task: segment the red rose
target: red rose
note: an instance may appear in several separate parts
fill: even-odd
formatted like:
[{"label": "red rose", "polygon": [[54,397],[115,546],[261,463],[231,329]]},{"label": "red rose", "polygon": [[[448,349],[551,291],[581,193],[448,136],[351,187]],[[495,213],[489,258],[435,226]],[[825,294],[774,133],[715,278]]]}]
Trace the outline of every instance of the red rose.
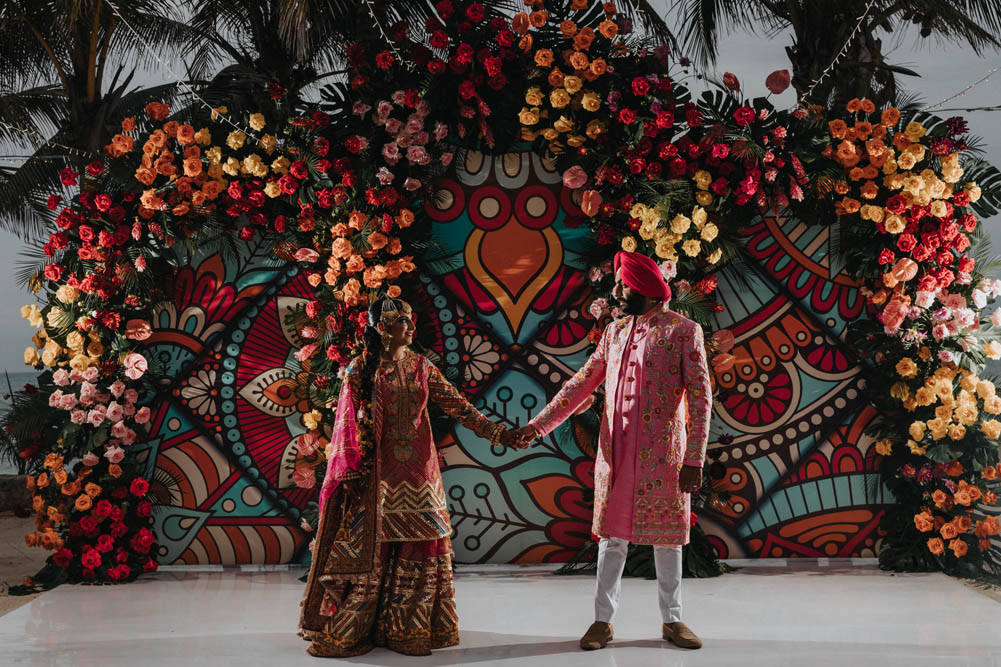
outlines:
[{"label": "red rose", "polygon": [[646,167],[646,161],[642,158],[636,158],[631,160],[629,164],[629,169],[631,173],[635,174],[639,174],[643,172]]},{"label": "red rose", "polygon": [[72,558],[72,551],[64,547],[51,556],[51,560],[57,567],[64,568],[68,567],[70,565]]},{"label": "red rose", "polygon": [[715,194],[719,196],[722,196],[728,193],[730,189],[729,183],[726,179],[719,177],[713,181],[710,187]]},{"label": "red rose", "polygon": [[78,233],[81,239],[85,242],[91,242],[95,237],[94,229],[87,225],[81,225],[78,229]]},{"label": "red rose", "polygon": [[430,39],[430,43],[434,48],[444,49],[448,47],[450,43],[449,35],[444,31],[439,29],[433,32]]},{"label": "red rose", "polygon": [[312,318],[316,318],[320,313],[322,309],[322,305],[320,301],[314,300],[306,304],[305,310],[307,317]]},{"label": "red rose", "polygon": [[376,66],[382,69],[389,69],[393,65],[394,57],[391,51],[385,50],[376,55]]},{"label": "red rose", "polygon": [[963,234],[957,234],[951,242],[951,248],[962,254],[970,247],[971,243],[968,237]]},{"label": "red rose", "polygon": [[934,256],[935,252],[931,247],[923,243],[920,243],[912,250],[912,256],[915,261],[922,262],[929,260],[930,258]]},{"label": "red rose", "polygon": [[115,223],[120,222],[125,218],[125,209],[121,206],[114,203],[106,213],[108,220]]},{"label": "red rose", "polygon": [[56,210],[62,200],[61,196],[52,194],[48,197],[47,204],[47,208],[50,210]]},{"label": "red rose", "polygon": [[347,171],[342,175],[341,182],[345,187],[354,187],[357,183],[357,175],[351,171]]},{"label": "red rose", "polygon": [[515,36],[511,30],[506,29],[498,30],[496,37],[498,44],[502,47],[510,47],[514,44]]},{"label": "red rose", "polygon": [[918,287],[919,291],[934,292],[938,289],[938,282],[935,276],[930,274],[926,274],[919,279]]},{"label": "red rose", "polygon": [[290,165],[289,172],[296,178],[303,181],[308,175],[308,169],[305,163],[301,160],[297,160]]},{"label": "red rose", "polygon": [[61,279],[64,269],[60,266],[56,264],[47,264],[44,269],[44,274],[47,279],[51,281],[56,282]]},{"label": "red rose", "polygon": [[968,256],[964,256],[959,259],[958,270],[962,273],[970,273],[974,270],[975,266],[975,259]]},{"label": "red rose", "polygon": [[906,210],[907,204],[904,198],[899,195],[894,195],[887,200],[886,209],[893,213],[898,215],[903,213]]},{"label": "red rose", "polygon": [[490,77],[487,82],[489,87],[495,91],[499,91],[505,87],[508,81],[504,74],[498,74],[498,75]]},{"label": "red rose", "polygon": [[650,85],[646,78],[641,77],[637,77],[632,80],[631,85],[632,91],[635,96],[642,97],[648,93],[650,89]]},{"label": "red rose", "polygon": [[485,13],[483,5],[477,1],[467,6],[466,13],[467,18],[477,24],[485,18]]},{"label": "red rose", "polygon": [[440,59],[436,58],[429,61],[427,65],[427,68],[430,73],[435,75],[440,74],[445,71],[446,65],[444,61]]},{"label": "red rose", "polygon": [[957,221],[967,233],[972,233],[976,228],[978,222],[975,216],[969,213],[966,213],[959,217]]},{"label": "red rose", "polygon": [[327,189],[322,189],[317,194],[317,203],[319,207],[326,209],[332,208],[333,204],[333,194],[331,190]]},{"label": "red rose", "polygon": [[93,513],[99,517],[109,517],[114,507],[107,499],[103,499],[98,501],[94,508]]},{"label": "red rose", "polygon": [[60,170],[60,179],[63,185],[69,187],[77,184],[78,173],[69,168],[64,168]]},{"label": "red rose", "polygon": [[476,94],[475,84],[471,81],[465,79],[459,86],[458,93],[464,99],[472,99]]},{"label": "red rose", "polygon": [[290,195],[296,192],[299,186],[299,182],[289,174],[284,174],[279,180],[280,189],[283,194]]},{"label": "red rose", "polygon": [[748,126],[753,123],[756,115],[754,111],[751,107],[745,105],[737,109],[733,114],[737,124],[740,126]]},{"label": "red rose", "polygon": [[130,485],[130,490],[131,494],[137,497],[142,497],[149,491],[149,484],[145,479],[138,477],[133,479]]},{"label": "red rose", "polygon": [[158,568],[158,563],[150,557],[146,562],[143,567],[143,571],[146,573],[155,572]]},{"label": "red rose", "polygon": [[99,535],[96,548],[100,553],[105,553],[112,550],[114,547],[114,539],[109,535]]},{"label": "red rose", "polygon": [[330,146],[329,142],[326,138],[320,137],[313,142],[312,149],[313,153],[319,157],[323,157],[327,155]]},{"label": "red rose", "polygon": [[99,161],[92,161],[87,167],[88,174],[92,177],[96,177],[100,176],[104,172],[104,168],[103,164]]},{"label": "red rose", "polygon": [[915,236],[911,234],[902,234],[897,241],[897,246],[899,250],[906,253],[911,251],[917,246],[917,240]]},{"label": "red rose", "polygon": [[330,124],[330,116],[326,112],[320,111],[314,111],[311,116],[315,127],[322,129],[328,127]]},{"label": "red rose", "polygon": [[84,532],[90,532],[94,530],[98,527],[98,522],[97,518],[91,515],[87,515],[82,517],[80,521],[80,525]]},{"label": "red rose", "polygon": [[109,532],[113,537],[118,538],[123,536],[128,532],[128,528],[126,524],[119,521],[112,524]]},{"label": "red rose", "polygon": [[101,556],[99,552],[92,548],[87,548],[81,555],[81,563],[85,568],[92,569],[99,567],[101,564]]},{"label": "red rose", "polygon": [[634,122],[636,118],[636,114],[632,109],[624,108],[619,111],[618,117],[620,122],[624,124],[628,125]]},{"label": "red rose", "polygon": [[100,230],[98,237],[98,245],[104,248],[108,248],[113,247],[114,243],[114,236],[106,230]]},{"label": "red rose", "polygon": [[701,113],[696,108],[692,107],[687,109],[686,110],[686,121],[689,126],[693,128],[701,125],[702,119]]},{"label": "red rose", "polygon": [[952,202],[953,206],[958,207],[964,207],[968,206],[970,202],[969,195],[966,191],[961,191],[953,195]]},{"label": "red rose", "polygon": [[884,248],[881,252],[878,259],[878,263],[881,265],[887,265],[893,263],[895,260],[895,253],[888,248]]}]

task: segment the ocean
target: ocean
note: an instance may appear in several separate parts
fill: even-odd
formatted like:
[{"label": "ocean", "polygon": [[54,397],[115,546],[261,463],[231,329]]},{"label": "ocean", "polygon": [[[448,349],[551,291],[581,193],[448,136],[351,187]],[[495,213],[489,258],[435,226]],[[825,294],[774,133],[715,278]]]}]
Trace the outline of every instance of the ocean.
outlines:
[{"label": "ocean", "polygon": [[[0,373],[0,415],[5,414],[9,409],[11,404],[10,397],[11,388],[15,391],[22,389],[24,385],[30,383],[34,384],[37,377],[37,373],[20,371],[14,372],[8,370],[6,376]],[[0,462],[0,475],[11,474],[16,474],[16,468],[9,462],[5,460]],[[10,382],[10,386],[8,387],[7,377],[9,377]]]}]

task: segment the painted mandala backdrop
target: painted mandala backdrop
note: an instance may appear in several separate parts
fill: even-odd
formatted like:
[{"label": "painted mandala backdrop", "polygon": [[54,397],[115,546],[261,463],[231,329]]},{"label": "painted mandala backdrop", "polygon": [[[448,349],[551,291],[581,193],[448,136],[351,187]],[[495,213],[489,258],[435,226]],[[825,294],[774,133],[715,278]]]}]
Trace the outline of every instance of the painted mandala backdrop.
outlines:
[{"label": "painted mandala backdrop", "polygon": [[[715,323],[735,333],[737,364],[722,380],[709,453],[727,466],[725,482],[735,500],[726,514],[706,512],[699,519],[725,557],[873,556],[883,498],[874,473],[872,441],[861,433],[876,416],[861,401],[862,367],[841,340],[847,322],[864,307],[855,285],[841,274],[831,278],[829,232],[797,221],[767,218],[745,231],[754,269],[746,284],[720,283],[720,296],[726,308]],[[152,471],[162,563],[286,563],[307,560],[310,535],[300,528],[300,513],[313,494],[292,484],[296,436],[303,432],[304,387],[294,352],[302,345],[287,315],[310,298],[310,287],[294,266],[277,266],[251,243],[234,258],[205,253],[180,271],[172,300],[158,309],[153,348],[160,367],[153,436],[141,456]],[[578,207],[551,164],[526,151],[494,156],[471,152],[438,182],[424,211],[432,223],[432,243],[421,279],[421,338],[452,379],[489,417],[520,426],[545,403],[586,359],[588,330],[586,260],[591,238]],[[459,427],[440,440],[459,562],[534,562],[567,560],[589,536],[594,452],[566,426],[530,450],[503,451]]]}]

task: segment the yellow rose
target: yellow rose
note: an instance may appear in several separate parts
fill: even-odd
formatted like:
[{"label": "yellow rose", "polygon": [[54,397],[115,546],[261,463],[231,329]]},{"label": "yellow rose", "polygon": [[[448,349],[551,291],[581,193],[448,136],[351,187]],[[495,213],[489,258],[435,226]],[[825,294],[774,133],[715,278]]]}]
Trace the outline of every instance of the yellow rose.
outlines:
[{"label": "yellow rose", "polygon": [[907,170],[912,169],[916,165],[917,159],[913,154],[909,153],[904,153],[897,158],[897,163],[900,168]]},{"label": "yellow rose", "polygon": [[586,140],[585,136],[570,134],[572,135],[567,136],[566,141],[568,145],[574,147],[578,147],[584,144]]},{"label": "yellow rose", "polygon": [[70,368],[73,370],[85,371],[90,365],[90,358],[84,354],[77,354],[70,359]]},{"label": "yellow rose", "polygon": [[959,168],[942,168],[942,178],[945,182],[950,184],[957,183],[962,177],[964,173],[964,170]]},{"label": "yellow rose", "polygon": [[914,440],[919,441],[923,439],[926,429],[925,423],[921,421],[914,421],[909,428],[909,434]]},{"label": "yellow rose", "polygon": [[920,122],[914,121],[910,121],[905,128],[904,132],[908,139],[909,139],[913,142],[917,141],[925,135],[926,129]]},{"label": "yellow rose", "polygon": [[918,389],[915,395],[915,399],[918,406],[926,406],[930,405],[934,402],[936,397],[934,391],[927,387],[923,387]]},{"label": "yellow rose", "polygon": [[221,106],[212,109],[211,114],[211,120],[216,121],[220,115],[224,115],[228,113],[228,108],[225,106]]},{"label": "yellow rose", "polygon": [[318,410],[313,410],[303,416],[303,422],[307,429],[312,430],[317,430],[322,419],[322,415]]},{"label": "yellow rose", "polygon": [[964,191],[968,194],[971,203],[975,203],[981,198],[982,192],[980,186],[973,182],[968,182],[964,187]]},{"label": "yellow rose", "polygon": [[877,453],[883,456],[889,456],[891,452],[892,448],[892,444],[890,440],[886,439],[881,439],[875,443],[875,448]]},{"label": "yellow rose", "polygon": [[265,185],[264,189],[264,193],[270,198],[278,198],[281,194],[281,189],[277,181],[270,181]]},{"label": "yellow rose", "polygon": [[572,95],[579,91],[582,87],[583,83],[581,79],[574,75],[564,77],[563,85],[567,92]]},{"label": "yellow rose", "polygon": [[24,360],[25,364],[30,365],[37,365],[40,359],[37,349],[30,346],[25,349],[24,354]]},{"label": "yellow rose", "polygon": [[264,115],[260,113],[250,114],[249,120],[249,124],[252,130],[258,131],[264,128],[266,124],[266,120]]},{"label": "yellow rose", "polygon": [[227,146],[233,150],[239,150],[244,144],[247,136],[241,131],[235,130],[230,132],[226,141]]},{"label": "yellow rose", "polygon": [[526,91],[525,98],[525,102],[530,106],[539,106],[543,103],[544,96],[540,88],[535,86],[533,86]]},{"label": "yellow rose", "polygon": [[555,108],[564,108],[570,101],[570,95],[562,88],[556,88],[550,94],[550,103]]},{"label": "yellow rose", "polygon": [[208,128],[202,128],[194,134],[194,139],[197,144],[203,146],[207,146],[211,144],[211,134]]},{"label": "yellow rose", "polygon": [[984,400],[983,410],[990,414],[1001,414],[1001,396],[992,396]]},{"label": "yellow rose", "polygon": [[981,432],[988,438],[992,440],[997,440],[1001,434],[1001,421],[992,419],[983,422],[981,425]]},{"label": "yellow rose", "polygon": [[691,239],[682,243],[682,249],[688,257],[696,257],[701,250],[701,243],[696,239]]},{"label": "yellow rose", "polygon": [[284,156],[280,156],[280,157],[273,161],[271,165],[271,170],[280,175],[287,173],[290,165],[290,161]]},{"label": "yellow rose", "polygon": [[692,211],[691,219],[697,230],[701,230],[706,222],[707,216],[705,209],[700,206],[695,206]]},{"label": "yellow rose", "polygon": [[98,341],[94,341],[87,345],[87,354],[92,357],[100,357],[104,352],[104,348],[102,344]]},{"label": "yellow rose", "polygon": [[537,124],[539,121],[539,116],[538,109],[533,109],[523,108],[519,113],[519,120],[522,125],[529,126]]},{"label": "yellow rose", "polygon": [[594,139],[606,131],[606,127],[604,123],[597,119],[592,119],[588,124],[586,128],[585,133],[589,138]]},{"label": "yellow rose", "polygon": [[637,247],[637,242],[635,238],[631,236],[627,236],[622,239],[621,246],[624,251],[629,252],[635,252]]},{"label": "yellow rose", "polygon": [[656,222],[652,224],[646,223],[642,223],[638,230],[638,233],[642,239],[646,240],[650,240],[656,234],[657,228]]},{"label": "yellow rose", "polygon": [[697,203],[703,206],[708,206],[712,204],[713,200],[712,194],[706,191],[698,191],[695,196]]},{"label": "yellow rose", "polygon": [[944,198],[951,197],[951,192],[947,194],[947,183],[940,179],[937,179],[928,186],[929,193],[936,198]]},{"label": "yellow rose", "polygon": [[213,146],[205,151],[204,155],[208,159],[210,164],[217,164],[221,163],[222,158],[221,149],[219,146]]},{"label": "yellow rose", "polygon": [[553,141],[559,137],[559,133],[555,129],[551,128],[547,128],[541,131],[541,133],[544,138],[549,141]]},{"label": "yellow rose", "polygon": [[44,319],[39,308],[33,304],[31,305],[26,305],[21,307],[20,312],[21,316],[29,321],[32,326],[38,328],[44,326]]},{"label": "yellow rose", "polygon": [[574,126],[572,121],[562,114],[554,123],[553,126],[557,131],[563,133],[567,133],[572,131]]},{"label": "yellow rose", "polygon": [[957,441],[961,440],[965,437],[966,429],[963,425],[954,424],[949,427],[948,432],[948,437],[953,440]]},{"label": "yellow rose", "polygon": [[668,260],[677,261],[677,253],[673,243],[665,239],[664,241],[658,242],[655,246],[655,253],[659,258]]},{"label": "yellow rose", "polygon": [[979,412],[975,406],[967,405],[961,405],[955,410],[954,417],[955,421],[964,425],[969,426],[975,424],[979,416]]},{"label": "yellow rose", "polygon": [[993,360],[997,360],[1001,359],[1001,344],[996,339],[984,345],[984,350],[987,356]]},{"label": "yellow rose", "polygon": [[697,187],[702,190],[707,190],[712,182],[712,176],[707,170],[697,170],[693,177]]},{"label": "yellow rose", "polygon": [[37,348],[42,348],[45,344],[45,340],[47,337],[46,331],[43,329],[38,331],[37,331],[31,339]]},{"label": "yellow rose", "polygon": [[80,296],[79,290],[68,285],[64,284],[59,287],[56,292],[56,298],[61,302],[65,304],[73,304]]},{"label": "yellow rose", "polygon": [[913,440],[908,440],[907,445],[912,454],[919,456],[925,454],[928,448],[920,446]]},{"label": "yellow rose", "polygon": [[988,398],[996,395],[996,386],[990,380],[981,380],[977,382],[976,391],[978,397],[985,400]]},{"label": "yellow rose", "polygon": [[709,242],[713,241],[717,237],[718,233],[718,229],[715,224],[710,222],[705,225],[701,231],[701,237],[703,241]]},{"label": "yellow rose", "polygon": [[947,209],[945,202],[940,200],[936,200],[931,203],[930,211],[932,215],[936,217],[943,217],[946,215]]},{"label": "yellow rose", "polygon": [[264,134],[257,145],[269,155],[273,153],[277,147],[277,139],[275,136],[268,134]]},{"label": "yellow rose", "polygon": [[905,175],[901,173],[893,173],[885,176],[883,180],[884,187],[893,190],[898,190],[903,187]]},{"label": "yellow rose", "polygon": [[914,361],[908,357],[905,357],[896,364],[896,371],[902,378],[912,378],[916,376],[918,369]]},{"label": "yellow rose", "polygon": [[240,162],[233,157],[229,157],[226,161],[222,168],[224,172],[228,175],[233,176],[237,176],[240,172]]},{"label": "yellow rose", "polygon": [[715,264],[721,260],[722,254],[722,249],[717,249],[712,253],[708,256],[707,261],[711,264]]},{"label": "yellow rose", "polygon": [[897,162],[895,158],[889,158],[884,164],[882,168],[882,173],[889,175],[893,174],[898,171],[898,166]]},{"label": "yellow rose", "polygon": [[683,234],[691,227],[691,220],[687,217],[681,214],[677,214],[671,221],[670,224],[671,231],[677,234]]},{"label": "yellow rose", "polygon": [[222,165],[218,163],[210,165],[207,171],[207,175],[214,180],[218,180],[222,179],[223,173],[223,169]]},{"label": "yellow rose", "polygon": [[595,93],[590,91],[586,91],[583,96],[581,102],[582,106],[586,111],[595,112],[599,110],[601,106],[601,98]]},{"label": "yellow rose", "polygon": [[889,214],[886,218],[884,225],[887,232],[893,234],[898,234],[903,232],[906,227],[906,223],[901,216],[894,214]]},{"label": "yellow rose", "polygon": [[59,354],[50,350],[44,350],[41,355],[40,359],[43,364],[51,367],[55,366],[59,358]]}]

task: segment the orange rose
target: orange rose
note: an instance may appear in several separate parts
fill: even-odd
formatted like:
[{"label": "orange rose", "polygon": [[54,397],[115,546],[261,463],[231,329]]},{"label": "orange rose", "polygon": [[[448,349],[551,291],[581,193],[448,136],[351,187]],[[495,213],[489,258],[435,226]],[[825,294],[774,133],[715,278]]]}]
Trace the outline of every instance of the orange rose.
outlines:
[{"label": "orange rose", "polygon": [[112,139],[112,152],[118,156],[126,154],[132,151],[134,146],[134,138],[120,134],[116,134]]},{"label": "orange rose", "polygon": [[838,203],[844,211],[845,213],[850,214],[857,213],[861,206],[860,202],[850,197],[845,197]]},{"label": "orange rose", "polygon": [[114,478],[119,478],[123,472],[121,466],[117,464],[110,464],[108,467],[108,474]]},{"label": "orange rose", "polygon": [[944,551],[944,544],[941,539],[936,537],[937,538],[932,538],[927,541],[927,547],[932,554],[937,555],[941,555]]},{"label": "orange rose", "polygon": [[150,168],[141,166],[136,170],[135,175],[136,180],[147,186],[152,186],[156,178],[156,173]]},{"label": "orange rose", "polygon": [[932,517],[927,511],[924,511],[919,514],[914,514],[914,524],[918,531],[923,532],[929,532],[934,528]]},{"label": "orange rose", "polygon": [[863,168],[862,172],[863,178],[870,179],[876,179],[879,174],[878,170],[873,166],[870,165]]},{"label": "orange rose", "polygon": [[54,472],[52,476],[53,481],[57,484],[61,485],[65,484],[68,480],[68,475],[65,469],[61,469]]},{"label": "orange rose", "polygon": [[586,70],[589,66],[589,61],[587,55],[579,51],[572,51],[569,56],[569,64],[576,70]]},{"label": "orange rose", "polygon": [[36,487],[35,482],[35,478],[31,475],[26,475],[26,487],[29,492],[34,491]]},{"label": "orange rose", "polygon": [[932,493],[932,499],[936,506],[941,509],[944,505],[947,499],[945,492],[940,489],[937,490]]},{"label": "orange rose", "polygon": [[168,137],[176,137],[179,126],[179,123],[176,121],[170,121],[164,124],[163,129]]},{"label": "orange rose", "polygon": [[585,27],[578,32],[574,37],[574,47],[581,50],[587,50],[591,45],[595,37],[594,30],[588,27]]},{"label": "orange rose", "polygon": [[589,0],[571,0],[570,7],[571,11],[581,11],[586,10],[589,4]]},{"label": "orange rose", "polygon": [[76,499],[74,506],[76,510],[81,511],[87,511],[91,509],[92,505],[92,499],[89,495],[85,494],[80,494]]},{"label": "orange rose", "polygon": [[408,209],[402,209],[396,219],[397,224],[402,228],[409,227],[414,221],[415,217],[412,211]]},{"label": "orange rose", "polygon": [[28,547],[36,547],[39,543],[39,537],[37,533],[25,534],[25,542]]},{"label": "orange rose", "polygon": [[972,501],[971,495],[968,490],[964,489],[959,489],[954,495],[954,499],[956,503],[965,506],[969,506]]},{"label": "orange rose", "polygon": [[401,294],[401,290],[397,285],[392,285],[387,288],[387,296],[390,298],[398,298]]},{"label": "orange rose", "polygon": [[183,165],[184,174],[189,177],[196,177],[202,170],[202,163],[200,158],[196,157],[192,157],[184,160]]},{"label": "orange rose", "polygon": [[948,522],[943,525],[940,530],[940,533],[944,539],[949,540],[953,539],[957,536],[959,532],[957,526],[952,522]]},{"label": "orange rose", "polygon": [[617,10],[614,2],[603,2],[603,9],[607,16],[614,16],[617,12]]},{"label": "orange rose", "polygon": [[534,42],[532,34],[526,34],[519,39],[518,48],[525,52],[531,51]]},{"label": "orange rose", "polygon": [[361,211],[355,210],[349,215],[348,226],[359,231],[364,227],[367,221],[367,217]]},{"label": "orange rose", "polygon": [[359,302],[360,296],[361,285],[357,279],[351,278],[346,282],[342,291],[342,297],[345,303],[350,306],[356,305]]},{"label": "orange rose", "polygon": [[388,243],[388,238],[380,232],[374,232],[369,235],[368,242],[372,249],[377,250],[384,248]]},{"label": "orange rose", "polygon": [[81,483],[79,479],[73,481],[62,486],[61,491],[62,494],[68,496],[74,496],[80,493],[81,487]]},{"label": "orange rose", "polygon": [[564,76],[558,67],[553,69],[550,73],[548,77],[548,83],[555,88],[562,87],[564,82]]},{"label": "orange rose", "polygon": [[190,207],[187,202],[181,202],[173,207],[171,210],[172,215],[177,217],[181,217],[185,215],[190,211]]},{"label": "orange rose", "polygon": [[176,136],[177,141],[182,145],[189,145],[195,143],[195,132],[193,126],[186,124],[182,124],[177,127]]},{"label": "orange rose", "polygon": [[598,58],[591,61],[589,69],[592,74],[596,76],[599,76],[605,73],[607,69],[607,64],[605,60],[601,58]]},{"label": "orange rose", "polygon": [[831,135],[836,139],[843,139],[846,137],[848,128],[846,123],[840,119],[836,119],[829,122],[829,130]]},{"label": "orange rose", "polygon": [[861,109],[862,105],[860,98],[853,98],[846,104],[846,108],[848,112],[852,113],[856,113]]},{"label": "orange rose", "polygon": [[219,181],[214,180],[208,181],[202,186],[202,192],[210,199],[214,199],[220,195],[223,189],[223,185]]},{"label": "orange rose", "polygon": [[872,181],[868,181],[861,187],[861,196],[865,199],[873,199],[879,194],[879,189],[877,185]]},{"label": "orange rose", "polygon": [[544,26],[548,19],[548,12],[544,10],[537,10],[530,13],[529,20],[531,25],[536,28],[540,28]]},{"label": "orange rose", "polygon": [[992,481],[997,478],[997,469],[993,466],[988,466],[981,472],[982,476],[985,480]]},{"label": "orange rose", "polygon": [[36,486],[40,489],[46,488],[49,484],[49,477],[47,473],[43,472],[44,473],[39,474],[36,481]]},{"label": "orange rose", "polygon": [[881,123],[885,126],[895,126],[900,120],[900,111],[894,107],[889,107],[881,112]]},{"label": "orange rose", "polygon": [[93,483],[87,483],[84,488],[85,493],[92,498],[94,498],[100,495],[103,489],[98,485]]},{"label": "orange rose", "polygon": [[33,496],[33,508],[36,512],[40,511],[45,505],[45,501],[43,497],[39,495]]},{"label": "orange rose", "polygon": [[844,140],[838,145],[836,153],[838,159],[848,167],[847,162],[852,158],[857,158],[857,149],[854,143]]},{"label": "orange rose", "polygon": [[955,522],[960,533],[965,533],[969,531],[973,526],[972,520],[969,516],[966,515],[955,518]]},{"label": "orange rose", "polygon": [[121,128],[123,132],[131,132],[135,130],[136,126],[134,118],[132,116],[124,118],[121,124]]},{"label": "orange rose", "polygon": [[870,135],[872,130],[872,126],[870,123],[863,121],[857,121],[853,129],[856,136],[860,139],[867,139]]},{"label": "orange rose", "polygon": [[614,21],[605,20],[599,24],[598,29],[601,35],[607,39],[612,39],[617,34],[618,26]]},{"label": "orange rose", "polygon": [[957,558],[960,558],[966,555],[968,551],[968,544],[963,540],[959,539],[955,539],[950,542],[949,547]]},{"label": "orange rose", "polygon": [[361,255],[354,253],[347,259],[345,270],[348,274],[356,273],[365,270],[365,262]]},{"label": "orange rose", "polygon": [[861,99],[861,108],[864,113],[870,114],[875,112],[875,106],[873,102],[866,98]]},{"label": "orange rose", "polygon": [[151,102],[146,105],[145,110],[146,115],[152,120],[157,121],[163,121],[169,113],[169,107],[165,104],[157,102]]},{"label": "orange rose", "polygon": [[562,34],[563,38],[568,39],[572,39],[577,32],[577,26],[572,20],[566,20],[561,22],[559,27]]},{"label": "orange rose", "polygon": [[909,146],[913,143],[910,140],[903,132],[900,132],[895,135],[892,143],[894,147],[901,151],[905,150]]}]

